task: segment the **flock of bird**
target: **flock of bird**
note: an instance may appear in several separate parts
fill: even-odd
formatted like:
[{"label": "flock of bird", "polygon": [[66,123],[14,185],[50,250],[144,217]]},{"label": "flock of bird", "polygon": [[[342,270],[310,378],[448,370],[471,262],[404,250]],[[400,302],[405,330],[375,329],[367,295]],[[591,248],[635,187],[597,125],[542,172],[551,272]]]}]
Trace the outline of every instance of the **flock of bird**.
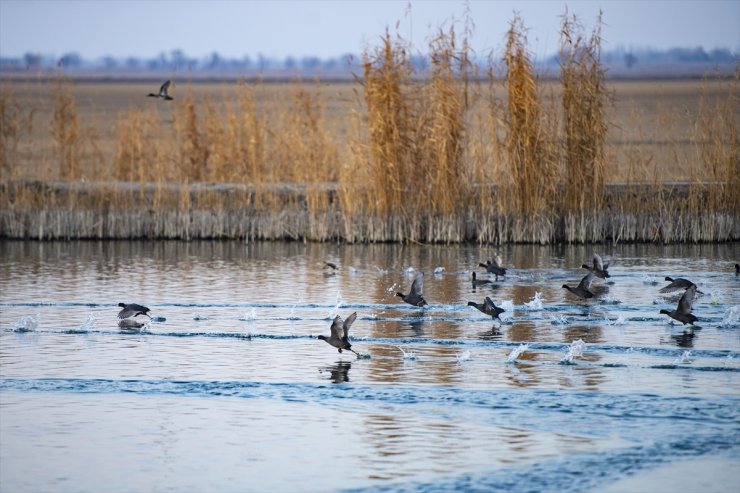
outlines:
[{"label": "flock of bird", "polygon": [[[698,319],[692,312],[692,306],[697,293],[702,294],[694,283],[686,279],[665,277],[670,284],[660,289],[659,293],[668,293],[684,290],[675,310],[661,309],[659,313],[683,323],[693,325]],[[590,289],[595,278],[605,279],[610,277],[608,270],[609,263],[604,263],[598,253],[593,253],[592,265],[583,264],[582,268],[588,269],[589,273],[583,277],[577,287],[571,287],[565,284],[561,286],[580,299],[594,298],[594,294]],[[355,311],[344,320],[338,315],[334,317],[330,330],[330,336],[319,335],[318,338],[337,348],[340,353],[345,349],[359,356],[352,348],[349,338],[349,329],[358,316]],[[408,294],[396,292],[396,296],[412,306],[423,307],[429,305],[423,296],[424,272],[418,272],[412,281]],[[123,322],[141,315],[151,318],[149,308],[135,303],[128,304],[118,303],[122,309],[117,316]],[[481,303],[470,301],[466,304],[475,308],[494,319],[501,321],[500,316],[506,310],[497,306],[489,296]],[[501,258],[497,255],[493,259],[479,265],[498,280],[498,276],[505,276],[507,270],[502,267]],[[478,279],[475,272],[472,272],[472,287],[476,287],[492,283],[491,279]],[[335,272],[338,268],[335,263],[324,262],[325,266]],[[735,275],[740,277],[740,264],[735,264]],[[165,93],[167,88],[163,86]]]}]

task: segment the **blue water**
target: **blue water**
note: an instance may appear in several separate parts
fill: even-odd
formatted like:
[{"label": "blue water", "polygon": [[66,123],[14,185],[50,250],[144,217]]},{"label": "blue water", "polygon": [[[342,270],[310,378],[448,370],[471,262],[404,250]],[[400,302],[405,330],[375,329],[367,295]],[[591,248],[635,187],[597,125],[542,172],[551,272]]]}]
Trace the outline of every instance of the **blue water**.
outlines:
[{"label": "blue water", "polygon": [[[625,490],[664,491],[666,470],[688,491],[700,483],[704,492],[740,490],[740,283],[731,266],[740,259],[740,245],[668,246],[640,245],[596,246],[610,266],[611,279],[594,283],[598,299],[579,302],[559,286],[579,282],[593,247],[506,246],[496,250],[479,247],[216,242],[0,242],[0,492],[19,491],[580,491]],[[665,275],[692,279],[703,293],[693,304],[698,326],[691,330],[657,312],[675,308],[679,296],[659,294]],[[338,352],[315,336],[328,333],[332,316],[359,313],[350,333],[357,355]],[[493,287],[471,288],[470,271],[498,251],[510,272]],[[157,319],[137,329],[120,328],[116,317],[120,301],[146,304]],[[407,291],[416,270],[425,271],[424,295],[431,305],[423,310],[401,304],[394,292]],[[487,296],[506,309],[500,324],[465,304]],[[334,275],[322,266],[325,259],[341,265]],[[699,461],[714,468],[686,466]]]}]

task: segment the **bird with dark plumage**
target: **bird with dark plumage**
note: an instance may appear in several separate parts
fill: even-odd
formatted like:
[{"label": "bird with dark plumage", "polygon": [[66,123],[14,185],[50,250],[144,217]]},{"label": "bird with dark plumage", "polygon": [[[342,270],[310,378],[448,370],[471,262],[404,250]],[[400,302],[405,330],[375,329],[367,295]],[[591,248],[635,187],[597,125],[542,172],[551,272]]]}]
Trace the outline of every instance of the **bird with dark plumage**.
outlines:
[{"label": "bird with dark plumage", "polygon": [[505,276],[507,270],[501,266],[502,262],[500,256],[496,255],[493,260],[489,260],[485,263],[479,263],[479,266],[485,268],[488,273],[494,274],[497,282],[499,276]]},{"label": "bird with dark plumage", "polygon": [[740,276],[740,264],[736,263],[735,266],[735,274],[736,276]]},{"label": "bird with dark plumage", "polygon": [[590,290],[591,285],[595,276],[594,272],[589,272],[580,282],[577,287],[573,288],[565,284],[561,287],[566,289],[576,296],[582,299],[586,299],[594,297],[594,294]]},{"label": "bird with dark plumage", "polygon": [[130,304],[120,303],[119,302],[118,306],[123,308],[118,314],[118,319],[125,319],[131,317],[135,317],[139,315],[144,315],[150,318],[152,317],[147,313],[151,311],[148,307],[133,303]]},{"label": "bird with dark plumage", "polygon": [[396,297],[401,297],[403,301],[413,306],[422,307],[428,304],[422,295],[423,287],[423,273],[419,272],[415,277],[411,285],[409,294],[404,294],[400,292],[396,292]]},{"label": "bird with dark plumage", "polygon": [[478,286],[489,285],[493,282],[489,279],[477,279],[477,275],[475,271],[472,274],[472,278],[471,283],[473,288],[477,287]]},{"label": "bird with dark plumage", "polygon": [[608,269],[609,263],[604,264],[601,258],[598,254],[594,252],[592,256],[592,266],[586,265],[588,264],[583,264],[582,267],[594,273],[596,277],[603,279],[611,277],[610,276],[607,269]]},{"label": "bird with dark plumage", "polygon": [[357,318],[357,313],[353,312],[346,320],[342,321],[342,319],[339,315],[335,316],[331,326],[331,333],[330,338],[320,334],[317,338],[325,341],[332,346],[338,348],[338,352],[341,353],[343,349],[349,350],[358,356],[360,354],[352,349],[348,338],[348,334],[351,326]]},{"label": "bird with dark plumage", "polygon": [[494,319],[499,319],[501,322],[499,315],[506,311],[502,308],[496,306],[490,297],[486,297],[483,303],[478,303],[470,301],[466,304],[469,306],[473,306],[474,307],[483,313],[490,316]]},{"label": "bird with dark plumage", "polygon": [[666,282],[667,281],[671,283],[664,287],[659,290],[660,293],[667,293],[687,289],[691,287],[697,287],[694,283],[686,279],[682,278],[677,278],[665,277]]},{"label": "bird with dark plumage", "polygon": [[698,320],[697,317],[692,314],[692,305],[696,295],[697,289],[696,285],[688,287],[680,299],[676,309],[670,311],[663,309],[658,313],[667,315],[672,318],[685,324],[693,325]]},{"label": "bird with dark plumage", "polygon": [[151,97],[160,98],[169,101],[175,99],[168,95],[168,89],[171,84],[171,80],[168,80],[161,85],[161,86],[158,94],[150,93],[146,96]]}]

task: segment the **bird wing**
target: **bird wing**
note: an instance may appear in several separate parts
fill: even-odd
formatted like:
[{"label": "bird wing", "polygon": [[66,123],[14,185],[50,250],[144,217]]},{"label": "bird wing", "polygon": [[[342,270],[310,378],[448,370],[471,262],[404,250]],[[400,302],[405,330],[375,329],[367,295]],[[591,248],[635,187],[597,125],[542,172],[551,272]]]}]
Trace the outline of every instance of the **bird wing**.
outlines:
[{"label": "bird wing", "polygon": [[124,319],[132,316],[135,312],[134,308],[133,310],[130,305],[126,305],[118,314],[118,319]]},{"label": "bird wing", "polygon": [[500,256],[499,255],[495,255],[493,262],[494,263],[496,267],[501,267],[502,263],[502,260]]},{"label": "bird wing", "polygon": [[594,279],[594,274],[593,272],[589,272],[579,283],[579,287],[584,289],[586,290],[590,290],[591,285]]},{"label": "bird wing", "polygon": [[416,276],[411,286],[410,291],[410,295],[422,296],[423,286],[423,273],[419,272]]},{"label": "bird wing", "polygon": [[604,269],[603,263],[601,258],[600,255],[594,252],[592,256],[593,258],[593,265],[595,270],[603,271]]},{"label": "bird wing", "polygon": [[692,310],[692,306],[696,293],[697,288],[694,284],[686,290],[680,299],[677,306],[678,311],[682,313],[689,314]]},{"label": "bird wing", "polygon": [[357,314],[358,313],[354,312],[344,321],[343,328],[343,336],[344,338],[348,337],[348,334],[351,326],[357,318]]},{"label": "bird wing", "polygon": [[331,326],[331,336],[335,338],[342,339],[344,334],[343,333],[342,319],[339,315],[335,316],[335,317]]},{"label": "bird wing", "polygon": [[489,309],[491,312],[495,312],[495,308],[496,308],[494,303],[490,297],[485,297],[485,299],[484,303],[485,307]]},{"label": "bird wing", "polygon": [[160,88],[160,95],[168,96],[167,92],[169,87],[171,83],[171,80],[168,80],[162,84]]}]

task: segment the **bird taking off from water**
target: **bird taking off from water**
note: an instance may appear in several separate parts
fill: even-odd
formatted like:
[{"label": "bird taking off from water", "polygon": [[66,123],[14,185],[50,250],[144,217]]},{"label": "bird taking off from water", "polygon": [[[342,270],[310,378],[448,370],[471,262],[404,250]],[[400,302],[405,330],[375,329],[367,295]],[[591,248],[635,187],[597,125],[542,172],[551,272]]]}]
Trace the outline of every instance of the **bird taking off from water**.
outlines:
[{"label": "bird taking off from water", "polygon": [[609,263],[604,264],[601,258],[598,254],[594,252],[592,257],[592,261],[593,265],[589,267],[587,264],[583,264],[582,267],[589,270],[594,273],[596,277],[603,279],[611,277],[610,276],[607,269],[608,269]]},{"label": "bird taking off from water", "polygon": [[499,276],[505,276],[506,272],[506,269],[502,267],[502,261],[499,255],[497,255],[491,260],[487,260],[486,263],[479,263],[479,267],[484,267],[488,273],[494,274],[497,282]]},{"label": "bird taking off from water", "polygon": [[410,292],[406,295],[400,292],[395,293],[397,297],[401,297],[403,301],[413,306],[422,307],[428,304],[422,295],[423,285],[423,272],[419,272],[415,277],[410,288]]},{"label": "bird taking off from water", "polygon": [[335,317],[331,326],[331,335],[328,337],[319,334],[318,339],[326,341],[329,344],[337,348],[339,353],[344,349],[348,350],[359,356],[361,355],[352,349],[348,337],[349,330],[351,326],[357,318],[357,313],[353,312],[346,320],[342,321],[342,318],[338,315]]},{"label": "bird taking off from water", "polygon": [[664,309],[660,310],[659,314],[665,314],[674,319],[683,323],[692,325],[698,320],[697,317],[692,314],[692,306],[697,290],[696,284],[688,287],[680,299],[676,309],[669,311]]},{"label": "bird taking off from water", "polygon": [[484,303],[477,303],[472,301],[468,302],[468,306],[472,306],[476,308],[483,313],[490,316],[494,319],[499,319],[500,322],[501,320],[498,315],[506,311],[502,308],[496,306],[490,297],[485,297]]},{"label": "bird taking off from water", "polygon": [[118,319],[125,319],[131,317],[135,317],[139,315],[145,315],[150,318],[152,317],[147,313],[151,311],[148,307],[133,303],[131,304],[119,303],[118,306],[123,308],[118,314]]},{"label": "bird taking off from water", "polygon": [[148,97],[161,98],[168,101],[175,99],[168,95],[168,89],[171,84],[171,80],[168,80],[161,85],[161,86],[158,94],[150,93],[149,92]]},{"label": "bird taking off from water", "polygon": [[577,287],[573,288],[565,284],[561,287],[566,289],[579,298],[584,299],[592,298],[594,295],[590,290],[591,285],[595,276],[594,272],[589,272],[580,282]]}]

